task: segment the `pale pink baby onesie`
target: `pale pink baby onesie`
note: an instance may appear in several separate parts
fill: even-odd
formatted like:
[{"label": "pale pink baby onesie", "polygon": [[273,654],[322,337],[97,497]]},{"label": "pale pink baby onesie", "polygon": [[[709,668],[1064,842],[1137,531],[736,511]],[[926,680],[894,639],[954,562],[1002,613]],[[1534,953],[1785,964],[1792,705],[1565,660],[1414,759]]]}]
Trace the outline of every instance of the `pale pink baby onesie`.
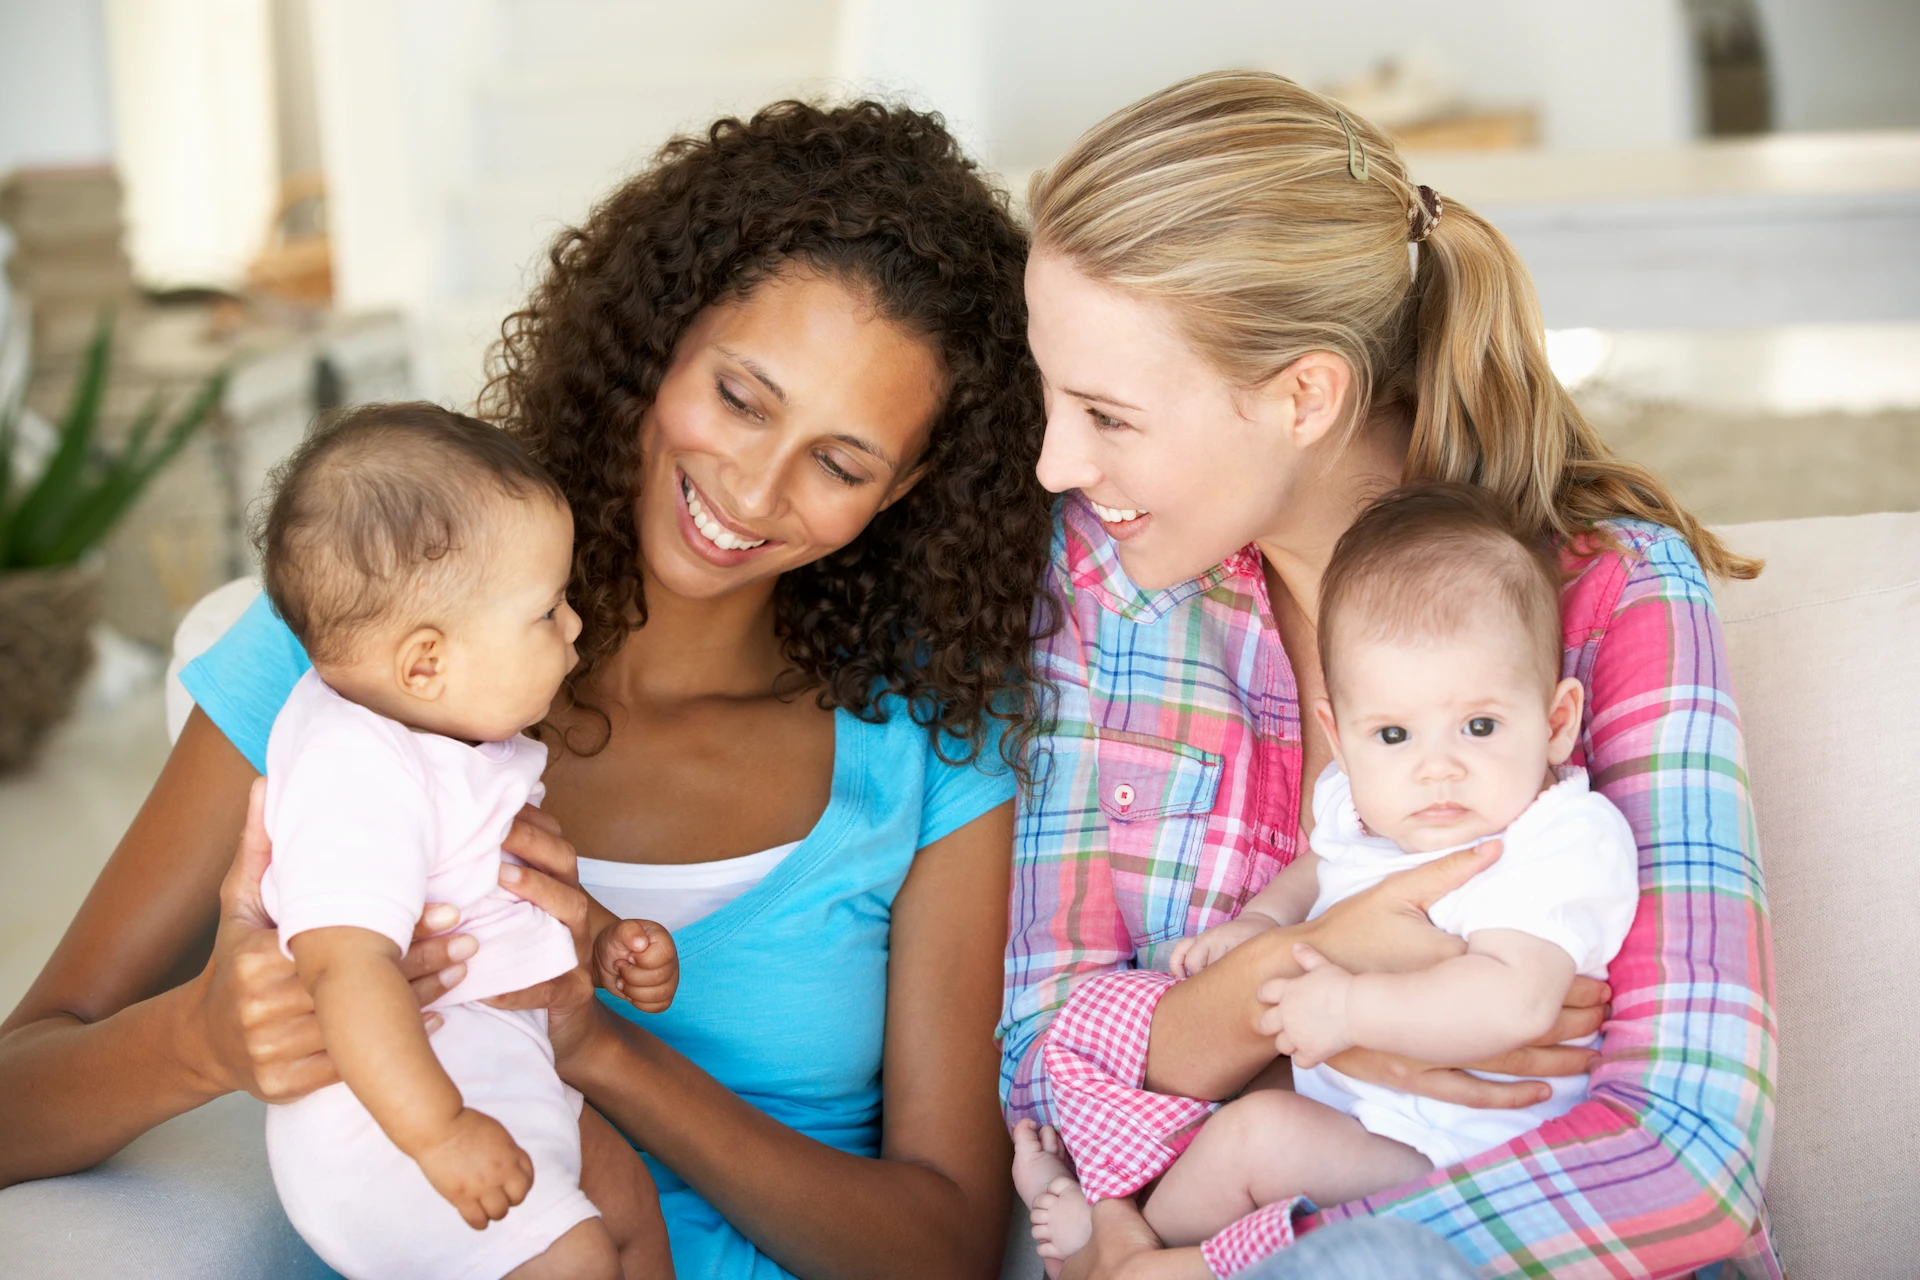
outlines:
[{"label": "pale pink baby onesie", "polygon": [[342,698],[311,670],[301,679],[276,720],[267,747],[266,825],[274,847],[261,890],[285,951],[291,937],[316,927],[357,926],[388,936],[404,953],[426,903],[452,903],[462,911],[458,929],[481,943],[462,983],[432,1003],[446,1023],[429,1041],[468,1106],[499,1121],[533,1160],[536,1175],[528,1198],[482,1232],[473,1230],[390,1140],[343,1082],[268,1111],[267,1146],[277,1190],[293,1224],[328,1264],[352,1280],[399,1277],[493,1280],[540,1253],[568,1229],[598,1212],[580,1191],[579,1094],[561,1083],[554,1069],[544,1011],[501,1011],[477,1002],[563,974],[577,963],[570,933],[560,922],[498,886],[502,841],[521,806],[541,799],[546,748],[523,736],[477,746],[408,728]]}]

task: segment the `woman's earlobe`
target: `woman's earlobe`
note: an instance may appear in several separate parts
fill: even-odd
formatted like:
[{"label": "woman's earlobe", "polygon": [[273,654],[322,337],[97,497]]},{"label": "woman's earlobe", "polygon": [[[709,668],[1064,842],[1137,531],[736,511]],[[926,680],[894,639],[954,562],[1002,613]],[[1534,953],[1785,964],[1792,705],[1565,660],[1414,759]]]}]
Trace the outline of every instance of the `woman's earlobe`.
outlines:
[{"label": "woman's earlobe", "polygon": [[1334,433],[1343,422],[1353,380],[1350,367],[1342,357],[1328,351],[1313,351],[1297,359],[1268,384],[1269,394],[1286,402],[1290,410],[1289,419],[1282,424],[1292,435],[1296,447],[1307,448]]}]

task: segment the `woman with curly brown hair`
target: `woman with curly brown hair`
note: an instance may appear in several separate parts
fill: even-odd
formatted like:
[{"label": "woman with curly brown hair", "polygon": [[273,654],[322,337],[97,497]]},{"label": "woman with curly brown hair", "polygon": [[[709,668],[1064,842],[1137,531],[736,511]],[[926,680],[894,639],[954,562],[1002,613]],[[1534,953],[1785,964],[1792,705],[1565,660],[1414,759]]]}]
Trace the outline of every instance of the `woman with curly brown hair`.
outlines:
[{"label": "woman with curly brown hair", "polygon": [[[547,278],[509,323],[484,407],[528,446],[565,489],[577,523],[571,601],[582,617],[581,661],[545,727],[554,750],[545,809],[516,824],[502,881],[570,925],[582,955],[642,911],[675,931],[685,977],[672,1010],[644,1016],[576,972],[512,1000],[549,1007],[558,1068],[652,1163],[681,1275],[992,1275],[1002,1252],[1008,1148],[993,1086],[1017,731],[1028,711],[1030,613],[1049,538],[1048,500],[1036,481],[1038,382],[1024,343],[1024,235],[935,118],[867,103],[829,111],[787,102],[677,142],[555,244]],[[0,1184],[94,1164],[155,1124],[232,1089],[283,1101],[333,1082],[306,996],[258,908],[264,838],[246,814],[267,730],[306,658],[263,604],[185,672],[198,706],[145,807],[0,1043]],[[430,908],[406,963],[424,1004],[457,980],[474,946]],[[618,1167],[619,1140],[589,1112],[582,1125],[589,1159]]]}]

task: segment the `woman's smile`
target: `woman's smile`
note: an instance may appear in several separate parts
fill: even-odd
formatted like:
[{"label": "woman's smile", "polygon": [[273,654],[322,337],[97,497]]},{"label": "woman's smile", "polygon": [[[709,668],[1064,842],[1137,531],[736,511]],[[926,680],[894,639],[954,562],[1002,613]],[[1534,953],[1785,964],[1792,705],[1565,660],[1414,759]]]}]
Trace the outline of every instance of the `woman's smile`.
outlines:
[{"label": "woman's smile", "polygon": [[729,567],[743,563],[765,548],[781,546],[781,540],[755,536],[751,531],[724,517],[716,504],[707,499],[684,472],[676,468],[676,477],[682,498],[678,521],[684,538],[695,552],[716,565]]},{"label": "woman's smile", "polygon": [[1118,542],[1127,541],[1145,530],[1152,518],[1152,512],[1137,509],[1108,507],[1088,498],[1089,505],[1101,522],[1109,536]]}]

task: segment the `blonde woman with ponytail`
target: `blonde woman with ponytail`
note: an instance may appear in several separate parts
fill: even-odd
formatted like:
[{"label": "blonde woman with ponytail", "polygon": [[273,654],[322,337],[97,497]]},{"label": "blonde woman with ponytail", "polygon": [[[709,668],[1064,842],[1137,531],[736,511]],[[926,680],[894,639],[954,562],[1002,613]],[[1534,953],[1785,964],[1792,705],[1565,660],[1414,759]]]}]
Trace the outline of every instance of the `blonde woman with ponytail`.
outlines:
[{"label": "blonde woman with ponytail", "polygon": [[[1070,1161],[1093,1207],[1091,1243],[1065,1262],[1065,1278],[1335,1275],[1342,1219],[1398,1218],[1426,1225],[1429,1262],[1399,1261],[1386,1274],[1678,1276],[1730,1259],[1729,1275],[1778,1276],[1761,1197],[1772,1123],[1774,1046],[1769,937],[1739,729],[1708,583],[1759,571],[1690,517],[1656,476],[1610,453],[1550,371],[1531,280],[1506,239],[1469,209],[1416,182],[1388,135],[1321,96],[1270,74],[1222,73],[1196,77],[1125,108],[1094,128],[1033,185],[1028,331],[1048,400],[1040,479],[1061,501],[1046,589],[1062,623],[1037,648],[1058,703],[1031,748],[1034,777],[1020,807],[1004,1023],[1002,1094],[1017,1134],[1016,1182],[1032,1204]],[[1422,969],[1461,949],[1424,911],[1499,857],[1492,844],[1404,872],[1303,926],[1268,930],[1184,982],[1164,972],[1175,941],[1228,919],[1307,845],[1311,788],[1332,752],[1299,711],[1324,692],[1316,634],[1320,577],[1337,540],[1372,499],[1399,484],[1432,479],[1481,485],[1562,561],[1563,672],[1587,688],[1576,763],[1630,820],[1640,853],[1641,910],[1605,984],[1576,980],[1556,1028],[1538,1046],[1470,1067],[1513,1081],[1355,1048],[1332,1060],[1344,1073],[1469,1107],[1524,1107],[1546,1096],[1540,1077],[1591,1074],[1589,1100],[1564,1117],[1460,1166],[1346,1206],[1265,1205],[1196,1248],[1162,1249],[1134,1206],[1219,1101],[1277,1077],[1272,980],[1299,976],[1301,942],[1350,970]],[[1601,1053],[1560,1047],[1604,1027]]]}]

